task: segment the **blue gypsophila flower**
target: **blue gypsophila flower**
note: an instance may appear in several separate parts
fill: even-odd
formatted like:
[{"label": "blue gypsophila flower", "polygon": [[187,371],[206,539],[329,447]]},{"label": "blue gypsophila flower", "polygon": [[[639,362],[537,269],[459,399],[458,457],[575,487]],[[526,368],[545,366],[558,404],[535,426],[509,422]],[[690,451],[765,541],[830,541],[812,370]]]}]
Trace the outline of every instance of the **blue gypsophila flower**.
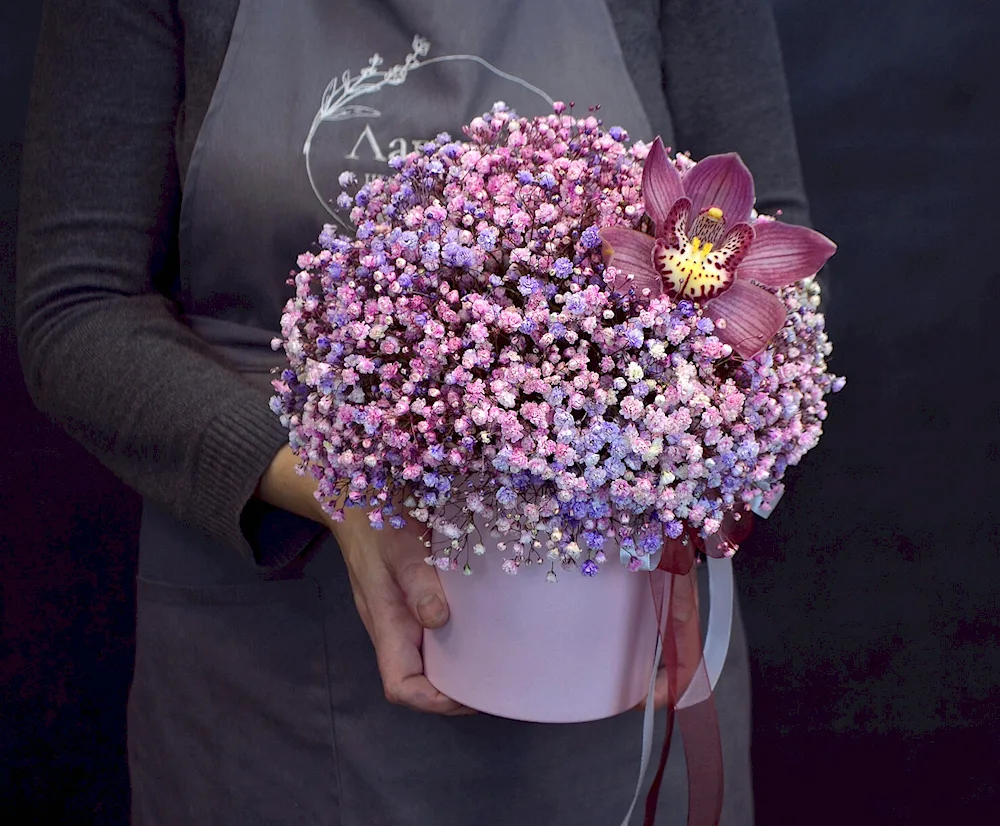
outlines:
[{"label": "blue gypsophila flower", "polygon": [[644,336],[641,329],[634,328],[630,328],[625,332],[625,337],[630,346],[634,348],[640,348],[644,341]]},{"label": "blue gypsophila flower", "polygon": [[601,245],[600,233],[596,225],[592,225],[583,231],[580,240],[582,246],[586,249],[592,249]]},{"label": "blue gypsophila flower", "polygon": [[496,497],[498,502],[505,507],[511,507],[516,503],[517,499],[516,493],[508,487],[502,487],[497,490]]},{"label": "blue gypsophila flower", "polygon": [[694,305],[691,301],[684,299],[677,303],[677,311],[682,318],[686,319],[694,315],[695,311]]},{"label": "blue gypsophila flower", "polygon": [[422,246],[422,262],[425,266],[438,264],[440,250],[440,244],[436,241],[427,241]]},{"label": "blue gypsophila flower", "polygon": [[652,554],[658,552],[662,547],[662,532],[650,531],[642,536],[639,543],[640,549],[643,554]]},{"label": "blue gypsophila flower", "polygon": [[743,483],[741,479],[735,476],[727,475],[722,481],[722,488],[723,492],[733,494],[742,487]]},{"label": "blue gypsophila flower", "polygon": [[590,517],[596,519],[600,519],[610,515],[610,508],[606,501],[592,501],[590,509]]},{"label": "blue gypsophila flower", "polygon": [[324,226],[319,238],[319,244],[323,249],[333,250],[339,238],[336,227],[332,225],[328,224]]},{"label": "blue gypsophila flower", "polygon": [[450,266],[461,266],[463,248],[457,242],[449,241],[444,246],[442,252],[442,257],[445,263]]},{"label": "blue gypsophila flower", "polygon": [[572,263],[567,257],[559,257],[554,263],[554,271],[557,276],[561,278],[566,278],[572,273],[573,267]]},{"label": "blue gypsophila flower", "polygon": [[624,476],[627,469],[624,462],[617,458],[608,458],[603,464],[609,476],[613,478],[620,478]]},{"label": "blue gypsophila flower", "polygon": [[490,252],[494,250],[496,246],[498,235],[498,231],[496,227],[488,227],[478,233],[477,240],[478,245],[486,252]]}]

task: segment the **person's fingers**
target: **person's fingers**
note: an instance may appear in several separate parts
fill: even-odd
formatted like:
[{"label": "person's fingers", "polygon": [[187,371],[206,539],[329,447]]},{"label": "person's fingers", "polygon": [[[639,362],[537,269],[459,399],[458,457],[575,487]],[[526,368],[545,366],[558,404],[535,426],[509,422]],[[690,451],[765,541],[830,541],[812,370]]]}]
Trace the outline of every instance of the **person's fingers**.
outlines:
[{"label": "person's fingers", "polygon": [[437,714],[447,716],[467,716],[477,712],[454,701],[433,687],[423,675],[413,675],[396,684],[392,691],[386,689],[386,696],[389,701],[420,712]]},{"label": "person's fingers", "polygon": [[378,535],[366,525],[344,533],[339,539],[345,560],[357,610],[373,644],[386,698],[391,702],[424,712],[453,716],[476,713],[447,697],[431,685],[423,674],[422,643],[424,627],[418,617],[423,613],[429,628],[447,621],[447,607],[436,571],[425,564],[426,550],[415,532],[395,530]]},{"label": "person's fingers", "polygon": [[403,705],[415,710],[430,713],[453,715],[470,712],[465,707],[449,698],[434,687],[423,674],[423,663],[418,641],[422,632],[420,625],[403,608],[401,620],[410,627],[388,625],[377,619],[375,641],[376,655],[386,698],[391,703]]},{"label": "person's fingers", "polygon": [[449,619],[448,605],[436,568],[426,564],[427,550],[416,534],[408,531],[400,531],[391,539],[392,545],[386,552],[386,561],[412,615],[424,628],[433,629],[442,627]]},{"label": "person's fingers", "polygon": [[[424,712],[449,715],[468,713],[464,706],[452,700],[433,687],[424,675],[421,649],[423,630],[420,624],[411,614],[398,585],[392,580],[373,583],[367,598],[371,610],[372,636],[387,701]],[[385,579],[390,580],[390,574],[386,570]]]}]

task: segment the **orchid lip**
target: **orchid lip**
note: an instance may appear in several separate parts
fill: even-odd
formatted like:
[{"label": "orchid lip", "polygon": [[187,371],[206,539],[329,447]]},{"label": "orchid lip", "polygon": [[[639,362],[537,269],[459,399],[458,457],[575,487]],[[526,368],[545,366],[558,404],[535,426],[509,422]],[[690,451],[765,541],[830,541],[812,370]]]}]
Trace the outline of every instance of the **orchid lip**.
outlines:
[{"label": "orchid lip", "polygon": [[706,302],[730,288],[736,279],[736,268],[745,256],[753,239],[753,230],[746,224],[738,224],[727,231],[723,211],[717,207],[709,207],[696,217],[689,233],[687,227],[691,202],[685,197],[677,201],[666,217],[661,237],[656,240],[652,256],[653,264],[667,294],[674,298],[684,298]]}]

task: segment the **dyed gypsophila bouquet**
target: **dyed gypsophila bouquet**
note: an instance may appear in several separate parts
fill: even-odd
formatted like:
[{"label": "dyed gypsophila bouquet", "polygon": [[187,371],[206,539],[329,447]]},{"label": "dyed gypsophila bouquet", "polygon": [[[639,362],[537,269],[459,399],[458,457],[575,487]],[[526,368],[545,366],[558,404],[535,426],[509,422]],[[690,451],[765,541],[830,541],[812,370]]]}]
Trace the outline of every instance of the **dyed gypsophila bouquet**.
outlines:
[{"label": "dyed gypsophila bouquet", "polygon": [[835,249],[822,235],[755,215],[752,177],[736,155],[669,159],[660,142],[631,145],[620,127],[603,131],[596,117],[574,118],[559,104],[551,116],[525,120],[500,105],[465,128],[466,141],[444,135],[391,165],[395,173],[357,188],[350,173],[341,176],[340,206],[350,208],[355,238],[324,228],[317,252],[301,254],[275,348],[284,347],[290,365],[274,383],[273,409],[290,430],[290,445],[319,483],[317,496],[335,520],[350,506],[366,507],[372,526],[401,528],[410,517],[431,529],[429,564],[472,572],[471,559],[492,543],[509,573],[540,562],[554,581],[556,562],[592,577],[612,551],[632,570],[651,569],[666,546],[682,541],[732,554],[733,524],[752,502],[767,504],[777,493],[783,473],[817,443],[826,411],[824,397],[843,383],[826,371],[829,352],[814,274]]}]

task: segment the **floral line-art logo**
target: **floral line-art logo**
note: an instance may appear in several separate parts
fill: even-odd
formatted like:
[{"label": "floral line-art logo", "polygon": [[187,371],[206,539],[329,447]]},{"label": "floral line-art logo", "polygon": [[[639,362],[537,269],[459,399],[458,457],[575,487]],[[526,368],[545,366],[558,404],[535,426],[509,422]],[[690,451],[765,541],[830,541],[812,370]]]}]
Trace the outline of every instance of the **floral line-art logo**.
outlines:
[{"label": "floral line-art logo", "polygon": [[[379,118],[383,114],[378,109],[357,102],[360,98],[380,91],[386,87],[402,85],[412,71],[437,63],[456,61],[468,61],[478,64],[496,76],[514,83],[537,95],[550,107],[556,102],[546,92],[522,79],[503,71],[479,56],[466,54],[448,55],[424,59],[430,51],[430,41],[418,35],[413,38],[410,52],[402,63],[382,70],[383,59],[379,53],[373,54],[368,63],[355,77],[348,69],[340,76],[332,79],[322,94],[320,106],[312,122],[303,147],[308,178],[314,193],[326,211],[348,231],[354,230],[319,191],[311,164],[311,152],[314,138],[322,124],[361,118]],[[495,101],[487,101],[483,109],[487,108]]]}]

